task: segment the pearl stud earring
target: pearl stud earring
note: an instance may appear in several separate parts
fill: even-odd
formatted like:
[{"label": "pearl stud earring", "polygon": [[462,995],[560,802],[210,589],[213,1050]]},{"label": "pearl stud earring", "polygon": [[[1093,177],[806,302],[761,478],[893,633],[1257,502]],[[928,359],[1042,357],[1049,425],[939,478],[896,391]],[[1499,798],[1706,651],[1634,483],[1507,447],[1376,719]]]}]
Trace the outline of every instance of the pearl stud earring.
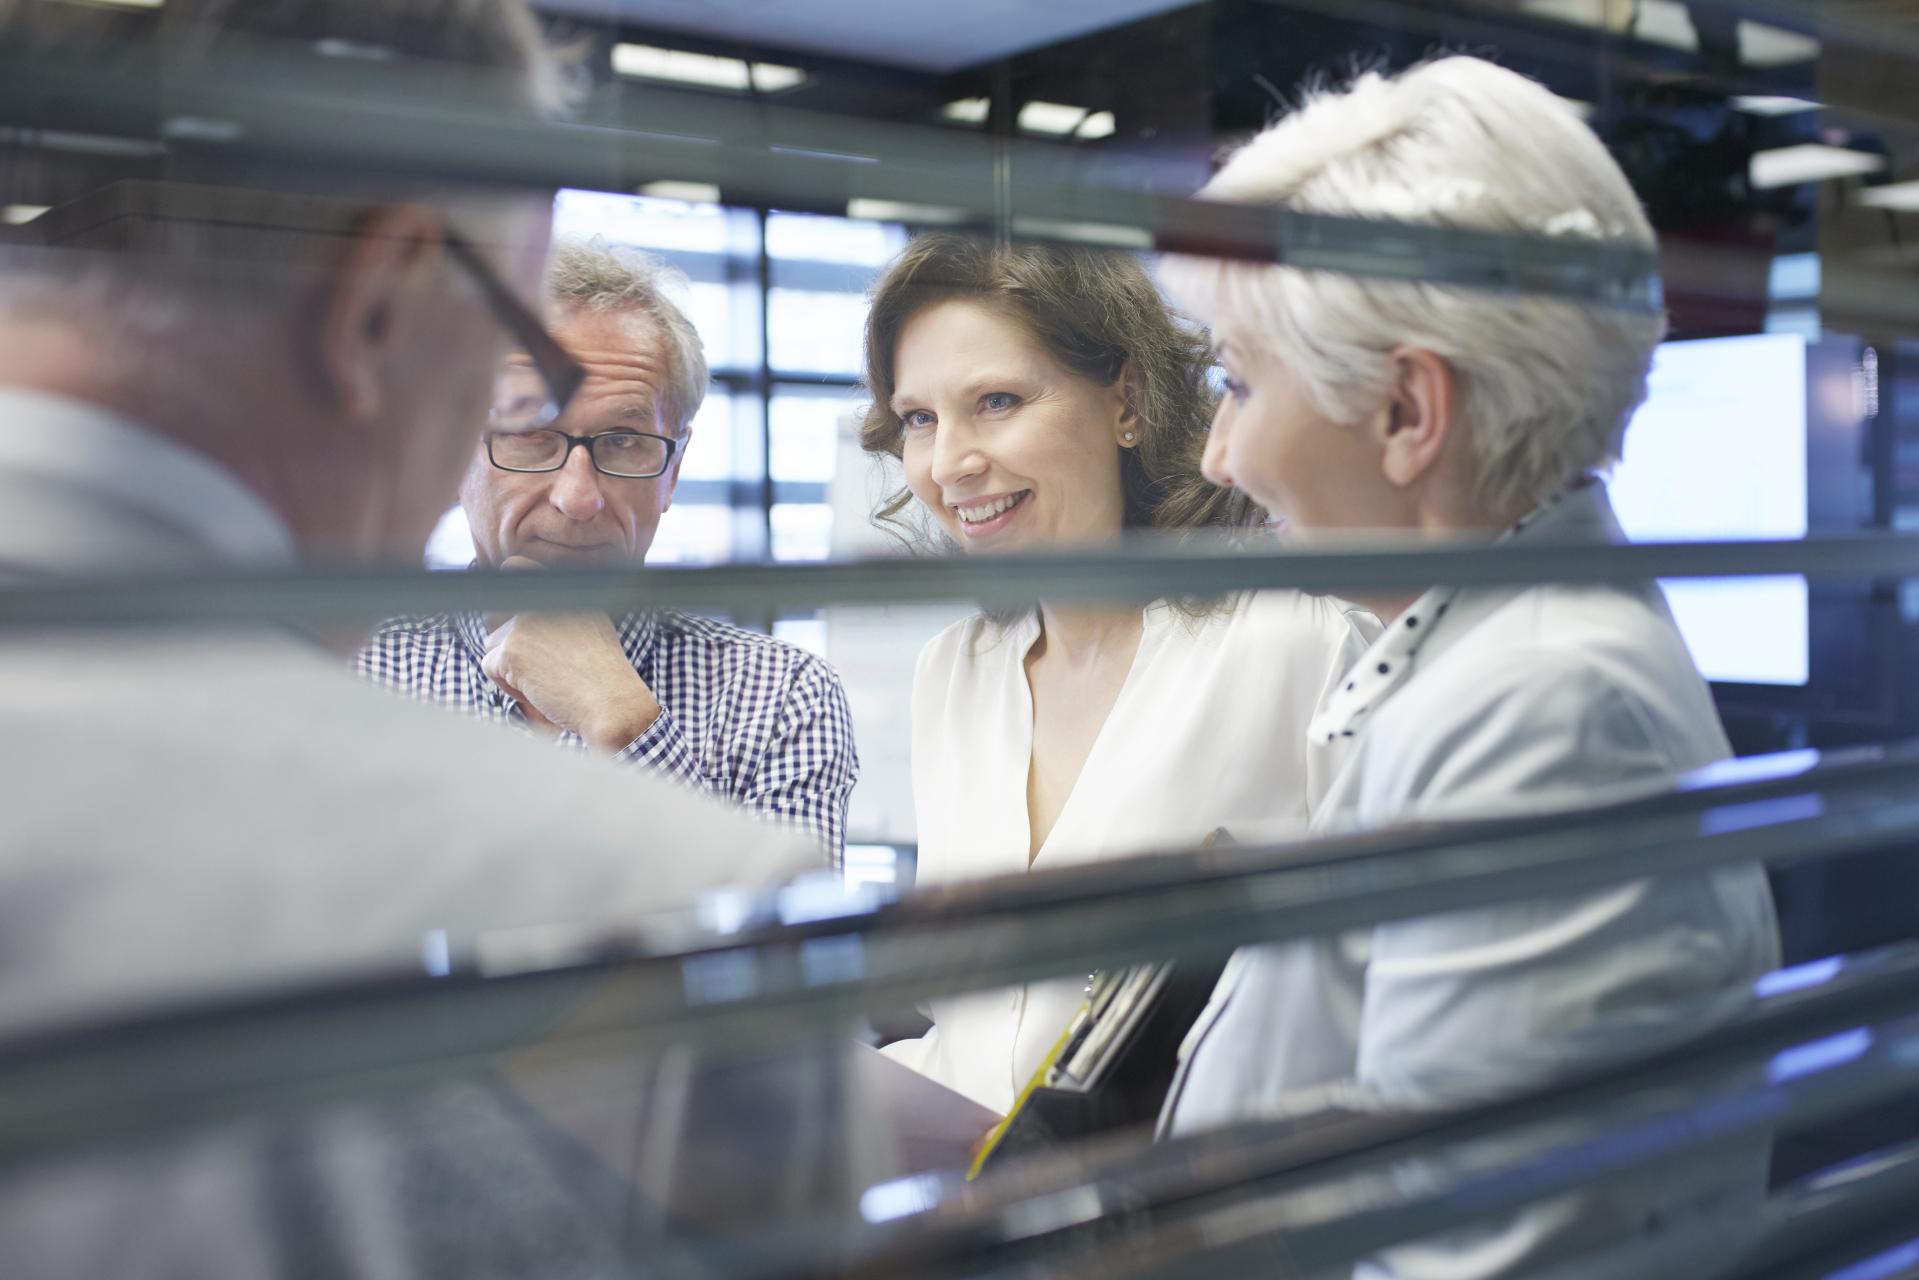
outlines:
[{"label": "pearl stud earring", "polygon": [[1135,442],[1136,436],[1133,431],[1129,430],[1124,432],[1122,438],[1124,442],[1129,444]]}]

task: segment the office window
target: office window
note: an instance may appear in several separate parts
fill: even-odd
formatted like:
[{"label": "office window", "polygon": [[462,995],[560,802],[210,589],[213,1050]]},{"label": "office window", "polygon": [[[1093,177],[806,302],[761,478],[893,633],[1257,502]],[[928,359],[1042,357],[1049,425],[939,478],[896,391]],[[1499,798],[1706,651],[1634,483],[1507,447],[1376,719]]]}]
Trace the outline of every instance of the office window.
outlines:
[{"label": "office window", "polygon": [[[770,406],[769,463],[775,486],[810,484],[824,487],[834,479],[842,438],[857,432],[856,416],[865,401],[856,388],[802,384],[782,384],[776,387]],[[824,492],[814,496],[824,501]]]},{"label": "office window", "polygon": [[773,559],[789,561],[825,559],[831,554],[833,515],[831,507],[824,502],[816,503],[775,503],[770,512]]}]

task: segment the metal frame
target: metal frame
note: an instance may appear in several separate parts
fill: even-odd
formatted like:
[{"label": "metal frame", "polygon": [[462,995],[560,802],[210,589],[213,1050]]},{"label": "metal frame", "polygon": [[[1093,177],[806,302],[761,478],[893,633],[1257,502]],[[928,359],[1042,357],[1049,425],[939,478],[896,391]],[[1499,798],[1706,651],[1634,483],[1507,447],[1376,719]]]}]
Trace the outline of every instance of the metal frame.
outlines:
[{"label": "metal frame", "polygon": [[[1233,257],[1367,276],[1573,298],[1643,313],[1661,308],[1656,252],[1576,240],[1328,216],[1170,197],[1142,191],[1123,159],[1060,145],[979,137],[930,126],[860,121],[753,100],[733,102],[667,91],[629,90],[610,117],[587,123],[548,123],[500,106],[498,81],[436,69],[388,67],[374,84],[346,69],[263,50],[243,61],[188,67],[132,50],[105,72],[101,62],[0,56],[0,123],[19,130],[18,138],[84,124],[90,132],[165,141],[167,151],[209,173],[296,176],[303,187],[388,173],[406,180],[632,192],[645,183],[666,179],[720,185],[729,204],[843,215],[852,198],[882,199],[940,210],[934,222],[1013,237]],[[1016,188],[992,178],[1018,173]]]},{"label": "metal frame", "polygon": [[[1909,946],[1858,958],[1815,988],[1762,998],[1747,1012],[1679,1047],[1508,1100],[1450,1113],[1322,1116],[1328,1125],[1264,1122],[1135,1149],[1038,1158],[1001,1181],[922,1188],[933,1208],[875,1231],[865,1255],[832,1275],[948,1277],[1027,1273],[1070,1258],[1081,1274],[1107,1276],[1208,1276],[1270,1273],[1280,1259],[1304,1275],[1352,1261],[1388,1245],[1453,1227],[1593,1182],[1627,1178],[1704,1142],[1793,1128],[1912,1089],[1919,1078],[1919,948]],[[1895,1158],[1871,1197],[1791,1188],[1770,1211],[1769,1233],[1753,1254],[1798,1240],[1803,1247],[1884,1207],[1887,1185],[1908,1186],[1919,1173]],[[1382,1176],[1408,1161],[1462,1160],[1488,1142],[1509,1141],[1570,1116],[1589,1122],[1588,1132],[1568,1143],[1538,1142],[1523,1157],[1498,1159],[1418,1195],[1381,1187]],[[1863,1025],[1874,1033],[1854,1054],[1801,1052]],[[827,1274],[798,1266],[775,1273],[792,1279]],[[1554,1275],[1617,1276],[1572,1265]]]},{"label": "metal frame", "polygon": [[863,908],[840,903],[828,918],[780,924],[809,905],[789,897],[740,894],[719,905],[746,924],[732,932],[669,919],[641,936],[581,938],[560,960],[537,959],[516,973],[482,966],[488,939],[451,938],[455,975],[342,984],[193,1008],[0,1043],[0,1164],[97,1137],[421,1082],[484,1063],[591,990],[598,1013],[568,1030],[579,1038],[615,1037],[632,1046],[764,1043],[833,1033],[867,1010],[1127,961],[1195,955],[1682,871],[1753,862],[1786,863],[1919,842],[1919,744],[1862,752],[1807,768],[1798,757],[1736,767],[1735,777],[1590,811],[1384,832],[1261,849],[1202,849],[1029,874]]},{"label": "metal frame", "polygon": [[161,623],[198,625],[378,618],[446,610],[628,610],[658,607],[720,613],[743,608],[783,612],[835,606],[971,601],[987,609],[1021,608],[1039,600],[1143,601],[1164,597],[1214,597],[1238,591],[1283,588],[1340,595],[1369,590],[1419,590],[1436,583],[1470,586],[1641,581],[1654,578],[1786,575],[1853,579],[1919,577],[1919,533],[1863,533],[1781,541],[1581,545],[1531,541],[1493,546],[1372,539],[1348,549],[1249,551],[1194,539],[1181,544],[1130,542],[1116,552],[1039,554],[1014,558],[918,557],[638,569],[568,570],[537,574],[314,567],[289,571],[197,572],[159,578],[110,575],[0,589],[0,629]]}]

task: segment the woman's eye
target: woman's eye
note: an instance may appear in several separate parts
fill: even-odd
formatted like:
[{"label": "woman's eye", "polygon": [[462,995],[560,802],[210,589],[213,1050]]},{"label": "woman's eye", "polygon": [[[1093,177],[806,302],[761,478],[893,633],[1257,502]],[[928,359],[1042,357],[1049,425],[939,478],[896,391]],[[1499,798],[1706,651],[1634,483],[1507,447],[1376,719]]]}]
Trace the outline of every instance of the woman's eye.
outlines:
[{"label": "woman's eye", "polygon": [[921,429],[932,425],[932,415],[924,411],[909,411],[900,415],[900,420],[903,427],[908,430]]},{"label": "woman's eye", "polygon": [[1221,384],[1225,393],[1236,401],[1243,401],[1247,393],[1247,388],[1246,384],[1226,374],[1222,379]]},{"label": "woman's eye", "polygon": [[981,407],[989,411],[1003,411],[1014,407],[1018,402],[1018,397],[1010,393],[997,392],[987,394],[981,398]]}]

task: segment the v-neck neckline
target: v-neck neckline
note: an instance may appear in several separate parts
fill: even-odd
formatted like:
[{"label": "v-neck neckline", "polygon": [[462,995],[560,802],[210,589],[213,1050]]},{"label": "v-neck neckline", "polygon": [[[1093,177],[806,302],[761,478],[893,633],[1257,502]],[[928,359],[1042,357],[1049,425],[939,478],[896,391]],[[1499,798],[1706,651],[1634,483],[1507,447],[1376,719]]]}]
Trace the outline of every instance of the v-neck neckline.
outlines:
[{"label": "v-neck neckline", "polygon": [[1135,685],[1150,643],[1157,641],[1156,615],[1163,610],[1158,602],[1142,607],[1140,637],[1119,689],[1044,840],[1036,851],[1032,847],[1032,819],[1029,791],[1035,733],[1034,702],[1025,659],[1044,630],[1037,609],[1028,615],[1021,629],[1011,667],[1024,734],[1023,750],[1009,754],[1008,759],[1019,762],[1011,780],[1017,784],[1019,828],[1028,871],[1033,870],[1054,850],[1058,836],[1080,804],[1087,781],[1119,715]]}]

